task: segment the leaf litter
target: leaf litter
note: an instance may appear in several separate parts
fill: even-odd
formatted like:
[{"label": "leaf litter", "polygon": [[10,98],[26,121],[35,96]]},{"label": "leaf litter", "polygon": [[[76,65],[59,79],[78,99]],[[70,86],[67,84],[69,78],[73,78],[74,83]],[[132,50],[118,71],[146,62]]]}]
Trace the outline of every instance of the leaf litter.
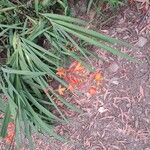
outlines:
[{"label": "leaf litter", "polygon": [[[98,85],[98,89],[100,89],[97,93],[91,96],[86,95],[82,96],[76,95],[65,95],[68,101],[76,104],[85,111],[79,115],[72,112],[67,111],[69,110],[64,110],[70,118],[70,124],[66,125],[59,125],[56,127],[56,131],[61,134],[69,138],[71,140],[65,143],[62,143],[51,138],[41,134],[33,133],[34,142],[36,146],[36,150],[105,150],[114,150],[118,149],[125,150],[145,150],[150,149],[150,141],[149,143],[150,135],[150,106],[149,99],[150,95],[149,91],[150,85],[150,78],[149,74],[139,75],[141,70],[143,66],[147,66],[147,61],[143,61],[143,65],[138,65],[131,62],[117,58],[107,53],[103,53],[97,49],[94,49],[98,55],[102,55],[106,56],[107,60],[103,63],[99,61],[94,60],[93,63],[95,67],[103,72],[104,83]],[[115,25],[114,23],[108,31],[106,27],[104,27],[108,25],[106,23],[99,31],[103,30],[107,31],[110,35],[123,39],[124,37],[132,43],[137,43],[138,37],[144,34],[146,38],[150,36],[149,28],[145,28],[145,23],[147,20],[143,23],[143,27],[138,28],[138,23],[134,22],[135,19],[140,20],[138,16],[134,10],[128,8],[122,11],[123,16],[119,14]],[[137,51],[125,49],[125,51],[133,54],[140,59],[143,59],[140,57],[146,57],[147,53],[150,53],[150,43],[148,42],[142,49]],[[113,61],[115,63],[119,64],[119,67],[116,72],[108,73],[110,64],[108,64]],[[108,84],[109,80],[114,77],[119,79],[119,84]],[[28,150],[28,145],[26,140],[24,140],[22,150]],[[118,26],[125,28],[121,32],[117,30]],[[6,148],[2,141],[0,141],[1,148],[4,149]],[[121,24],[117,24],[121,18],[123,20]],[[87,86],[89,87],[91,84],[87,79]],[[83,85],[82,90],[84,91],[85,87]],[[134,29],[130,31],[130,32],[126,29]],[[85,89],[85,94],[87,91]]]}]

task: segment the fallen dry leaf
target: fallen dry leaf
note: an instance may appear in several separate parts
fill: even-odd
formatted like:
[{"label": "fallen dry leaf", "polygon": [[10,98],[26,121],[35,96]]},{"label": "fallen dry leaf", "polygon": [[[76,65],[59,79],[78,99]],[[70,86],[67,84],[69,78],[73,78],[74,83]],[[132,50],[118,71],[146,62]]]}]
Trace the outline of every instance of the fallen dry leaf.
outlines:
[{"label": "fallen dry leaf", "polygon": [[60,76],[61,77],[65,75],[65,69],[62,67],[58,68],[57,67],[57,71],[56,74]]},{"label": "fallen dry leaf", "polygon": [[66,88],[61,86],[60,84],[57,90],[60,95],[64,95],[64,90],[65,92]]},{"label": "fallen dry leaf", "polygon": [[143,11],[141,12],[146,12],[148,10],[149,6],[149,0],[129,0],[130,3],[133,3],[135,1],[141,3],[140,11],[141,10]]},{"label": "fallen dry leaf", "polygon": [[96,93],[96,87],[95,86],[91,86],[88,91],[90,95],[91,94],[92,95]]},{"label": "fallen dry leaf", "polygon": [[142,86],[140,86],[140,93],[143,98],[144,96],[144,91]]}]

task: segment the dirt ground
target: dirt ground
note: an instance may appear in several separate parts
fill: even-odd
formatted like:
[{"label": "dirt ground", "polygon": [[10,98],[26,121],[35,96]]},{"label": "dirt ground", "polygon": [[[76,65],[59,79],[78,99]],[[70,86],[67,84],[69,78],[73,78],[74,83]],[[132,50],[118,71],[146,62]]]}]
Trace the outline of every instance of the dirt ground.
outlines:
[{"label": "dirt ground", "polygon": [[[112,15],[112,19],[108,20],[103,20],[104,24],[102,25],[98,23],[101,19],[100,15],[96,15],[91,12],[88,16],[84,16],[84,10],[75,11],[76,15],[80,15],[82,18],[93,19],[90,28],[96,28],[98,31],[129,42],[139,48],[131,49],[123,47],[119,47],[122,51],[132,55],[138,59],[140,63],[135,63],[116,57],[97,48],[92,48],[99,56],[103,56],[106,61],[96,60],[91,60],[96,69],[103,71],[104,80],[98,91],[94,96],[88,96],[85,90],[84,96],[72,96],[67,98],[67,99],[76,103],[85,111],[84,113],[79,115],[70,113],[71,119],[70,123],[66,125],[60,125],[56,127],[57,131],[70,139],[67,143],[62,143],[52,139],[44,135],[34,133],[33,137],[35,145],[35,150],[150,150],[150,11],[142,15],[134,9],[128,7],[126,8],[123,7],[120,14],[120,10]],[[23,146],[21,150],[28,150],[27,141],[24,141]],[[5,150],[7,147],[0,142],[1,150]]]}]

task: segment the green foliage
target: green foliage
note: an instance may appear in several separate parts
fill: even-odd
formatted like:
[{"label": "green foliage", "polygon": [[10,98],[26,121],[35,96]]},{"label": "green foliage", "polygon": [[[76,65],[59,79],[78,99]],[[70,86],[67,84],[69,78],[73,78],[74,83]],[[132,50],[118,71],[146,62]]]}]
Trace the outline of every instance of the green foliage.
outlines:
[{"label": "green foliage", "polygon": [[[55,73],[57,68],[62,66],[64,59],[72,57],[83,64],[86,67],[90,69],[90,65],[87,65],[83,60],[84,57],[88,60],[89,55],[94,56],[92,52],[82,47],[75,39],[78,39],[88,44],[96,46],[114,54],[130,60],[134,59],[109,45],[119,44],[129,46],[128,44],[110,37],[85,28],[86,22],[75,18],[63,15],[53,14],[53,9],[49,9],[50,5],[54,6],[55,4],[59,4],[59,7],[55,8],[66,14],[68,7],[65,0],[63,1],[60,0],[56,1],[46,0],[40,1],[36,0],[31,3],[27,3],[26,1],[17,1],[14,3],[8,0],[0,0],[0,18],[1,16],[0,25],[0,57],[4,54],[6,62],[0,65],[0,92],[4,94],[7,98],[7,102],[4,103],[2,97],[0,100],[0,111],[5,114],[2,124],[1,131],[1,135],[3,138],[6,134],[7,125],[11,119],[14,121],[16,134],[15,138],[20,140],[19,133],[23,132],[28,139],[30,144],[30,149],[34,149],[31,140],[31,129],[36,129],[43,133],[47,133],[57,139],[63,141],[67,140],[65,138],[58,135],[53,131],[53,126],[58,122],[62,123],[67,122],[66,117],[53,99],[54,96],[68,108],[78,112],[82,111],[66,101],[63,97],[58,94],[48,82],[49,79],[54,80],[67,87],[67,83],[60,78]],[[65,45],[69,44],[77,49],[76,52],[68,50]],[[53,110],[58,111],[55,115]],[[44,91],[48,88],[47,92]],[[44,43],[47,43],[45,47]]]}]

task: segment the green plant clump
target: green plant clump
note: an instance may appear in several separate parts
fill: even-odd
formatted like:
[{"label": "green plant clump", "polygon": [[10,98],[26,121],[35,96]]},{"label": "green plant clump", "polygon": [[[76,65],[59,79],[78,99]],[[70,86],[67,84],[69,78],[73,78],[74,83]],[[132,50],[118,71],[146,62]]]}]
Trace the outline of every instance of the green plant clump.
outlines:
[{"label": "green plant clump", "polygon": [[[54,80],[65,86],[68,84],[56,75],[56,69],[62,66],[62,65],[66,59],[72,58],[78,61],[86,67],[90,69],[90,65],[86,65],[83,58],[88,60],[89,56],[96,57],[91,51],[84,48],[79,43],[84,43],[96,46],[113,54],[132,60],[132,58],[116,49],[113,48],[109,45],[119,44],[129,46],[126,43],[85,28],[86,22],[69,16],[66,16],[68,11],[68,6],[66,1],[58,0],[57,1],[47,0],[40,1],[36,0],[27,2],[24,0],[20,1],[2,0],[0,2],[0,57],[1,61],[0,70],[0,94],[6,96],[6,100],[4,103],[4,99],[0,98],[0,113],[4,113],[4,118],[0,121],[2,122],[1,129],[1,136],[6,137],[8,122],[13,121],[15,125],[15,139],[18,147],[20,146],[21,132],[28,138],[30,144],[30,149],[34,149],[31,137],[31,131],[35,129],[43,133],[46,133],[61,141],[65,141],[65,139],[53,131],[53,126],[58,122],[62,123],[67,122],[67,119],[55,102],[53,98],[54,96],[59,100],[68,108],[78,112],[82,112],[73,105],[67,102],[63,97],[58,94],[48,82],[49,79]],[[77,51],[69,51],[66,46],[68,44],[75,47]],[[55,14],[57,10],[65,15]],[[45,92],[45,88],[49,88],[48,92]],[[54,11],[52,6],[57,6]],[[56,110],[57,114],[53,114],[54,110]]]}]

